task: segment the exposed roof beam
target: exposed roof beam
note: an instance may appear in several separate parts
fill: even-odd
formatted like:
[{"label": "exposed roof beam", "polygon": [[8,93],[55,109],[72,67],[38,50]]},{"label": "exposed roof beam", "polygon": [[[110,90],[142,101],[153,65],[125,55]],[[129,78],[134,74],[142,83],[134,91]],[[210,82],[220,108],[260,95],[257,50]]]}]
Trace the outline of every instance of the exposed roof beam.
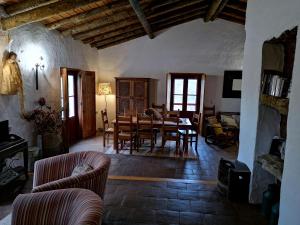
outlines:
[{"label": "exposed roof beam", "polygon": [[139,29],[132,31],[127,32],[120,35],[115,36],[110,38],[104,39],[98,42],[94,43],[91,44],[91,47],[97,47],[102,45],[106,45],[112,42],[115,42],[121,40],[125,38],[129,38],[129,37],[142,35],[143,37],[146,34],[143,28],[140,27]]},{"label": "exposed roof beam", "polygon": [[[84,32],[88,32],[99,33],[99,29],[97,29],[107,24],[111,24],[113,22],[117,22],[121,20],[130,19],[135,20],[136,16],[134,12],[133,11],[130,11],[126,12],[117,12],[115,13],[111,16],[104,17],[96,20],[87,22],[68,29],[63,31],[62,30],[62,34],[66,36],[68,35],[72,35],[76,38],[77,35],[81,35]],[[148,20],[155,17],[176,11],[177,10],[182,9],[189,6],[195,6],[193,5],[203,2],[200,0],[193,0],[195,1],[181,2],[180,4],[176,4],[170,8],[161,12],[160,11],[156,13],[149,13],[150,17],[147,17]],[[142,0],[141,3],[144,3],[149,2],[148,0]]]},{"label": "exposed roof beam", "polygon": [[[155,28],[154,29],[155,32],[157,32],[161,30],[166,29],[173,26],[178,25],[183,23],[188,22],[195,19],[201,18],[201,16],[197,15],[198,16],[186,17],[181,19],[176,21],[177,22],[171,21],[170,22],[161,24]],[[121,44],[128,41],[144,36],[144,34],[140,34],[142,35],[134,35],[130,37],[124,38],[117,41],[113,41],[107,44],[102,45],[98,45],[97,48],[98,49],[102,49],[114,46],[115,45]]]},{"label": "exposed roof beam", "polygon": [[141,26],[137,26],[135,23],[134,25],[126,26],[127,27],[122,27],[118,29],[105,33],[92,37],[85,39],[82,40],[84,44],[91,43],[89,44],[101,41],[105,39],[107,39],[121,34],[125,33],[129,31],[132,31],[141,29]]},{"label": "exposed roof beam", "polygon": [[12,16],[6,18],[2,18],[1,21],[2,28],[3,30],[7,30],[20,26],[30,23],[40,21],[48,18],[54,15],[74,9],[87,5],[91,3],[97,2],[100,0],[63,0],[58,3],[60,4],[54,3],[44,6]]},{"label": "exposed roof beam", "polygon": [[[132,26],[122,27],[124,28],[114,30],[110,32],[106,33],[93,37],[86,39],[83,40],[84,43],[89,43],[94,44],[100,42],[101,42],[106,39],[113,38],[111,37],[119,36],[130,31],[134,31],[140,29],[140,27],[135,25],[130,25]],[[163,23],[170,22],[170,20],[173,20],[175,22],[184,18],[190,17],[192,16],[201,15],[203,16],[205,12],[203,10],[202,12],[198,9],[196,8],[195,10],[194,8],[191,10],[185,11],[182,13],[174,15],[170,17],[166,17],[159,20],[154,20],[152,23],[150,20],[150,22],[152,26],[158,24],[158,25]]]},{"label": "exposed roof beam", "polygon": [[240,11],[244,13],[246,12],[246,8],[243,7],[235,4],[233,4],[229,2],[230,3],[227,3],[226,7],[232,9]]},{"label": "exposed roof beam", "polygon": [[228,2],[230,0],[212,0],[212,1],[207,12],[205,17],[204,20],[206,22],[215,20],[219,14],[223,9]]},{"label": "exposed roof beam", "polygon": [[151,10],[156,10],[162,7],[168,6],[172,4],[180,2],[182,0],[169,0],[160,4],[153,5],[151,8]]},{"label": "exposed roof beam", "polygon": [[[191,0],[187,1],[181,1],[175,4],[171,7],[162,11],[158,11],[157,13],[151,13],[147,18],[149,19],[162,15],[176,11],[180,9],[183,9],[187,7],[193,6],[197,4],[202,4],[203,2],[203,0]],[[206,4],[203,4],[203,7],[207,7]]]},{"label": "exposed roof beam", "polygon": [[148,35],[150,39],[153,39],[155,37],[152,31],[152,29],[142,9],[138,1],[139,0],[129,0],[130,3],[138,18],[140,22],[144,28],[145,31]]},{"label": "exposed roof beam", "polygon": [[230,13],[226,12],[222,12],[220,15],[231,17],[238,20],[246,22],[245,21],[245,17],[243,17],[243,16]]},{"label": "exposed roof beam", "polygon": [[98,20],[91,21],[88,23],[84,23],[69,29],[65,30],[61,32],[64,36],[71,35],[72,35],[75,37],[85,32],[89,32],[90,31],[101,27],[110,24],[117,22],[116,23],[120,22],[120,20],[134,20],[135,22],[138,20],[136,20],[134,12],[129,13],[125,12],[122,12],[114,14],[111,16],[107,16],[96,19]]},{"label": "exposed roof beam", "polygon": [[78,24],[90,18],[97,16],[105,15],[107,13],[113,10],[113,12],[122,10],[129,6],[127,1],[120,1],[118,2],[114,2],[110,4],[102,6],[103,7],[96,8],[84,13],[79,14],[51,23],[46,25],[47,28],[51,30],[56,29],[67,24],[72,23]]},{"label": "exposed roof beam", "polygon": [[5,11],[10,15],[12,15],[26,11],[30,10],[34,8],[40,7],[46,5],[48,5],[52,3],[58,2],[60,0],[26,0],[18,3],[9,5],[5,7]]},{"label": "exposed roof beam", "polygon": [[[135,16],[134,16],[130,18],[124,18],[120,21],[119,17],[112,23],[107,24],[107,23],[103,26],[96,26],[98,27],[93,26],[94,28],[90,30],[86,31],[93,23],[81,27],[85,30],[84,31],[72,36],[76,39],[80,39],[82,40],[97,36],[103,34],[103,33],[111,31],[131,25],[137,23]],[[151,21],[159,17],[160,16],[167,17],[169,13],[170,14],[173,13],[179,14],[181,13],[177,11],[179,10],[186,11],[191,10],[186,8],[190,7],[194,7],[198,9],[200,13],[200,10],[207,7],[207,6],[200,4],[201,1],[198,0],[193,2],[185,3],[182,6],[181,4],[168,10],[166,10],[162,12],[153,13],[147,18],[150,22]],[[96,22],[99,24],[99,21]]]},{"label": "exposed roof beam", "polygon": [[224,15],[221,13],[218,18],[226,20],[232,22],[237,23],[243,25],[245,25],[245,20],[243,19],[239,19],[235,18],[230,15],[231,16],[225,15]]},{"label": "exposed roof beam", "polygon": [[73,35],[74,40],[75,39],[79,39],[82,40],[91,37],[103,34],[103,33],[110,32],[114,30],[126,27],[132,25],[140,25],[139,21],[136,20],[136,18],[128,18],[122,20],[116,21],[112,23],[106,24],[104,26],[98,27],[87,32],[77,33],[79,34]]}]

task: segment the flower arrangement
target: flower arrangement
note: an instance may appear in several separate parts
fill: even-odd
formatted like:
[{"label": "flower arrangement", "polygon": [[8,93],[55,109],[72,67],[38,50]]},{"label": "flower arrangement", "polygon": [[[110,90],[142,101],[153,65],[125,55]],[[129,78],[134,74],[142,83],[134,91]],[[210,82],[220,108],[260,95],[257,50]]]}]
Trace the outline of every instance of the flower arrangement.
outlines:
[{"label": "flower arrangement", "polygon": [[42,135],[46,133],[55,133],[59,134],[61,131],[62,123],[61,116],[61,112],[60,110],[52,109],[52,107],[48,105],[46,105],[46,101],[45,98],[39,98],[38,103],[39,107],[35,109],[31,112],[25,115],[25,119],[28,121],[33,121],[37,134],[41,134]]}]

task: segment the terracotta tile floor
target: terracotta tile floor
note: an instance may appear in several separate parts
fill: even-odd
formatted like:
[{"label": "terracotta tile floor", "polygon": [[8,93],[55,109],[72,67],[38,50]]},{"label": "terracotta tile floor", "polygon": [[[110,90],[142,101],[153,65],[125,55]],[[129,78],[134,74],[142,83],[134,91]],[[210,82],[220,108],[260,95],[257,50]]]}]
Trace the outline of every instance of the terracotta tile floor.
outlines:
[{"label": "terracotta tile floor", "polygon": [[[92,150],[104,152],[111,157],[112,162],[109,174],[110,178],[107,184],[105,199],[105,212],[103,224],[108,225],[128,225],[173,224],[230,225],[265,225],[266,222],[259,213],[258,208],[247,204],[234,203],[230,202],[216,191],[216,179],[218,163],[220,157],[235,159],[237,154],[234,148],[220,149],[206,145],[202,138],[198,146],[198,160],[187,159],[138,156],[129,156],[125,154],[114,154],[111,144],[106,148],[102,148],[102,141],[100,136],[92,139],[81,142],[72,147],[69,151],[75,151]],[[9,212],[12,201],[0,204],[0,220]],[[31,189],[27,187],[24,192],[28,192]],[[27,186],[31,185],[30,180]]]}]

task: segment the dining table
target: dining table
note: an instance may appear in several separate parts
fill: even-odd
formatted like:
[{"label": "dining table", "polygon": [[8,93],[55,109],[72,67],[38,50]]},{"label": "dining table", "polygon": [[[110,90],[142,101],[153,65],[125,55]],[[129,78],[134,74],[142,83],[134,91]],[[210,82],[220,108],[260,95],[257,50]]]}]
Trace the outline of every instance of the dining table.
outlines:
[{"label": "dining table", "polygon": [[[189,118],[180,118],[179,121],[179,129],[182,130],[188,130],[192,128],[193,126]],[[153,128],[162,128],[163,124],[163,120],[153,120]],[[188,132],[185,132],[184,139],[184,146],[183,144],[184,149],[182,150],[187,151],[188,146],[187,142],[188,138]],[[118,142],[117,138],[117,134],[115,131],[114,133],[113,147],[116,151]],[[165,121],[165,125],[170,126],[175,126],[177,125],[176,122],[169,121]],[[134,126],[137,126],[137,117],[132,117],[132,122]],[[112,122],[112,123],[114,127],[114,131],[118,130],[117,129],[116,124],[116,120],[115,118]],[[119,123],[126,125],[127,123],[129,126],[129,121],[120,121]]]}]

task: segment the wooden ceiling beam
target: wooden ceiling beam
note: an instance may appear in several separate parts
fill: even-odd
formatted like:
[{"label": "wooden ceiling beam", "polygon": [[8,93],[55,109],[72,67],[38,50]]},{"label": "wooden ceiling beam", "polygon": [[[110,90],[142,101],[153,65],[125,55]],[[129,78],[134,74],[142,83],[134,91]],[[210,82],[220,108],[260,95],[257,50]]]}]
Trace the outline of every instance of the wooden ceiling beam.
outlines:
[{"label": "wooden ceiling beam", "polygon": [[241,6],[239,5],[233,4],[229,2],[226,4],[226,7],[232,9],[240,11],[244,13],[246,13],[246,7]]},{"label": "wooden ceiling beam", "polygon": [[[114,23],[105,24],[104,26],[93,26],[96,25],[100,25],[99,21],[97,22],[91,23],[88,25],[83,26],[84,31],[83,31],[74,35],[73,36],[74,39],[79,39],[83,40],[89,38],[103,34],[103,33],[126,27],[131,25],[136,24],[137,20],[135,18],[131,17],[132,18],[123,18],[121,22],[119,18],[114,21]],[[174,13],[178,14],[178,10],[182,9],[182,10],[186,11],[188,7],[196,7],[200,9],[207,7],[207,6],[198,3],[202,1],[197,0],[199,1],[190,2],[187,4],[180,5],[171,9],[162,12],[152,13],[147,19],[150,21],[160,16],[165,16],[170,13]],[[74,29],[78,31],[78,27]],[[90,30],[91,26],[91,24],[93,28],[91,29]],[[85,32],[88,28],[89,30]]]},{"label": "wooden ceiling beam", "polygon": [[58,3],[60,4],[54,3],[37,8],[12,16],[6,18],[2,18],[1,21],[1,26],[3,30],[8,30],[20,26],[34,22],[40,21],[48,18],[57,14],[71,10],[96,2],[100,1],[98,0],[63,0]]},{"label": "wooden ceiling beam", "polygon": [[245,17],[241,16],[242,15],[237,15],[232,13],[224,12],[223,11],[220,15],[231,17],[238,20],[243,21],[245,21]]},{"label": "wooden ceiling beam", "polygon": [[26,0],[18,3],[9,5],[5,7],[5,10],[7,14],[12,15],[26,11],[43,6],[48,5],[52,3],[58,2],[60,0]]},{"label": "wooden ceiling beam", "polygon": [[205,17],[204,20],[205,22],[212,21],[217,18],[220,13],[228,2],[230,0],[212,0]]},{"label": "wooden ceiling beam", "polygon": [[[102,42],[103,40],[111,38],[117,36],[123,36],[121,35],[128,32],[129,31],[133,31],[141,29],[135,25],[131,25],[131,26],[124,27],[120,29],[115,30],[98,36],[82,40],[85,43],[96,44],[94,43]],[[151,22],[150,21],[151,25],[161,24],[166,22],[170,22],[170,20],[175,20],[175,22],[183,18],[199,15],[201,14],[203,16],[205,12],[197,9],[191,9],[193,10],[186,11],[181,14],[175,15],[171,17],[167,17],[160,20],[155,20],[153,23]]]},{"label": "wooden ceiling beam", "polygon": [[152,11],[154,11],[163,7],[169,6],[175,3],[177,3],[183,0],[168,0],[168,1],[158,4],[153,5],[151,8]]},{"label": "wooden ceiling beam", "polygon": [[46,25],[46,27],[50,30],[56,29],[67,24],[72,23],[79,24],[84,21],[88,20],[94,17],[100,17],[105,15],[109,12],[116,13],[129,7],[130,7],[127,1],[118,1],[120,2],[115,2],[96,8],[84,13],[79,14],[51,23]]},{"label": "wooden ceiling beam", "polygon": [[162,15],[176,11],[182,9],[193,6],[197,4],[203,4],[203,6],[206,6],[205,2],[202,0],[194,0],[184,1],[180,0],[182,1],[177,2],[167,8],[163,10],[160,10],[157,12],[156,13],[152,12],[151,13],[147,18],[150,19],[157,16]]},{"label": "wooden ceiling beam", "polygon": [[230,15],[231,16],[220,14],[218,18],[226,20],[232,22],[237,23],[243,25],[245,25],[245,19],[239,19],[235,18]]},{"label": "wooden ceiling beam", "polygon": [[118,41],[108,43],[108,44],[104,45],[96,46],[98,47],[94,46],[99,50],[100,49],[102,49],[114,46],[120,44],[124,43],[137,38],[144,36],[144,34],[140,34],[142,35],[133,35],[133,36],[118,40]]},{"label": "wooden ceiling beam", "polygon": [[[111,24],[113,22],[117,22],[121,20],[130,19],[135,19],[136,17],[134,13],[135,12],[130,11],[128,12],[120,12],[108,17],[100,18],[96,20],[81,24],[69,29],[62,31],[62,34],[66,36],[68,35],[72,35],[76,37],[76,35],[80,35],[84,32],[90,32],[97,33],[98,28],[107,24]],[[150,19],[158,16],[177,11],[177,10],[182,9],[189,6],[193,6],[198,3],[203,2],[200,0],[194,0],[192,1],[184,2],[180,4],[175,5],[167,10],[162,12],[153,13],[149,13],[151,15],[146,19]],[[148,1],[144,0],[140,2],[143,3],[148,3],[146,2]]]},{"label": "wooden ceiling beam", "polygon": [[83,43],[88,44],[86,43],[90,44],[101,41],[105,39],[107,39],[116,36],[120,35],[129,31],[133,31],[141,29],[141,26],[137,26],[137,24],[133,24],[135,25],[131,25],[124,27],[122,27],[118,29],[105,33],[95,36],[85,39],[82,40]]},{"label": "wooden ceiling beam", "polygon": [[[171,21],[167,23],[160,24],[159,26],[155,27],[154,26],[154,31],[156,32],[169,28],[169,27],[177,25],[188,22],[195,19],[197,19],[203,17],[198,15],[196,16],[186,17],[178,20],[174,22],[175,21]],[[96,49],[102,49],[114,46],[140,37],[145,36],[142,34],[140,35],[134,35],[130,37],[124,38],[117,41],[113,41],[109,43],[102,45],[95,46],[98,48]]]},{"label": "wooden ceiling beam", "polygon": [[109,32],[129,26],[133,25],[138,26],[140,25],[139,21],[135,18],[129,18],[120,20],[110,23],[106,24],[100,27],[95,28],[90,30],[86,32],[83,32],[73,35],[73,38],[77,40],[81,40],[85,39],[105,33]]},{"label": "wooden ceiling beam", "polygon": [[105,39],[102,40],[91,44],[91,47],[96,47],[106,45],[112,42],[114,42],[134,36],[144,36],[146,34],[143,27],[136,30],[127,32],[122,34],[123,35],[117,35],[113,37]]},{"label": "wooden ceiling beam", "polygon": [[129,0],[130,4],[135,12],[138,19],[144,28],[145,31],[148,35],[150,39],[153,39],[155,37],[152,31],[151,25],[149,23],[144,13],[144,12],[139,3],[138,0]]}]

